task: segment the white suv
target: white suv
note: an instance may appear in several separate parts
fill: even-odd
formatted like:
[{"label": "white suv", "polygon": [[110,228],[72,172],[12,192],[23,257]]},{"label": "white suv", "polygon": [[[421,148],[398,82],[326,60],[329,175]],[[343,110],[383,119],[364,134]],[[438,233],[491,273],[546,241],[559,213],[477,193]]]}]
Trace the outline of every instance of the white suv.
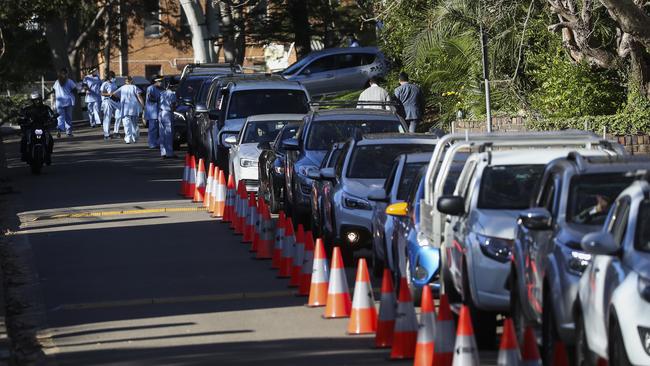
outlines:
[{"label": "white suv", "polygon": [[574,308],[577,331],[576,340],[576,364],[595,365],[597,356],[609,360],[609,365],[650,365],[650,186],[647,175],[644,179],[635,182],[620,194],[610,210],[602,231],[585,235],[581,243],[582,249],[594,256],[579,281],[578,294]]}]

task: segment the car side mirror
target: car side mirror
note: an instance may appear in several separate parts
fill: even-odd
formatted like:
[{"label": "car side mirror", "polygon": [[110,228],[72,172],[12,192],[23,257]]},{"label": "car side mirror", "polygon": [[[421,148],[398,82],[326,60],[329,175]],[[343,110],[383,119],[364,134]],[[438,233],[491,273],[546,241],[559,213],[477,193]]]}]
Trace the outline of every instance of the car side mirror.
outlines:
[{"label": "car side mirror", "polygon": [[372,201],[382,202],[386,202],[388,201],[388,197],[384,189],[376,189],[368,194],[367,198]]},{"label": "car side mirror", "polygon": [[230,145],[232,145],[236,144],[237,140],[237,136],[231,135],[224,139],[224,142]]},{"label": "car side mirror", "polygon": [[180,104],[190,107],[193,107],[194,105],[194,104],[191,98],[183,98],[182,100],[181,98]]},{"label": "car side mirror", "polygon": [[214,110],[210,110],[207,112],[210,120],[218,120],[219,118],[219,110],[218,110],[212,109]]},{"label": "car side mirror", "polygon": [[518,220],[522,225],[528,229],[533,230],[550,230],[552,227],[552,218],[550,213],[547,209],[543,208],[534,208],[523,212],[519,217]]},{"label": "car side mirror", "polygon": [[457,196],[441,196],[438,200],[437,204],[437,208],[441,213],[454,216],[462,216],[465,212],[465,203],[463,197]]},{"label": "car side mirror", "polygon": [[295,151],[299,150],[299,144],[298,140],[294,138],[289,138],[291,139],[287,139],[282,142],[283,147],[287,150],[290,150]]},{"label": "car side mirror", "polygon": [[195,113],[208,113],[208,110],[206,105],[202,104],[197,104],[195,107]]},{"label": "car side mirror", "polygon": [[398,202],[400,203],[395,203],[388,206],[385,211],[386,214],[391,216],[404,217],[408,215],[408,204],[405,202]]},{"label": "car side mirror", "polygon": [[265,141],[258,143],[257,148],[260,150],[270,150],[271,148],[270,142],[266,141]]},{"label": "car side mirror", "polygon": [[320,169],[320,176],[322,179],[329,180],[334,180],[336,177],[335,173],[334,168],[328,167],[330,168],[324,168]]},{"label": "car side mirror", "polygon": [[597,231],[599,232],[590,233],[584,236],[581,242],[581,246],[584,251],[590,254],[612,255],[616,253],[619,249],[615,242],[613,237],[610,233],[603,231]]},{"label": "car side mirror", "polygon": [[320,180],[322,178],[319,170],[315,170],[311,169],[313,170],[308,170],[307,175],[310,179],[316,180]]}]

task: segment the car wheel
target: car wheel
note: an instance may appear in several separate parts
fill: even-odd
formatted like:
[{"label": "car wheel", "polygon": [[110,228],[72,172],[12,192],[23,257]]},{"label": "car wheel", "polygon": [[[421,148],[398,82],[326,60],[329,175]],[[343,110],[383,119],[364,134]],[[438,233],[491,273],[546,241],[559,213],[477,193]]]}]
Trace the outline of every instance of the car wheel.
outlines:
[{"label": "car wheel", "polygon": [[421,304],[422,289],[418,288],[413,284],[411,271],[410,260],[407,253],[405,253],[406,264],[405,267],[405,275],[412,299],[415,305]]},{"label": "car wheel", "polygon": [[463,270],[463,303],[469,307],[473,327],[478,348],[485,350],[496,349],[496,329],[497,327],[496,314],[488,311],[484,311],[476,307],[475,303],[471,295],[467,268],[464,265]]},{"label": "car wheel", "polygon": [[609,365],[625,366],[632,365],[628,358],[624,343],[623,338],[621,331],[620,326],[614,313],[613,315],[609,329],[608,343],[609,345]]},{"label": "car wheel", "polygon": [[279,201],[272,186],[272,183],[269,183],[269,189],[268,196],[270,209],[272,213],[278,213],[280,209],[280,206]]},{"label": "car wheel", "polygon": [[[559,342],[559,336],[555,324],[556,321],[551,300],[548,295],[549,290],[545,287],[542,312],[542,344],[541,348],[542,358],[545,365],[551,365],[553,358],[555,345],[558,340]],[[567,354],[571,355],[572,351],[567,348]]]},{"label": "car wheel", "polygon": [[523,336],[525,329],[526,325],[526,320],[523,313],[523,310],[518,291],[517,276],[514,268],[511,268],[510,277],[510,315],[513,321],[514,327],[517,338],[520,342],[523,340]]},{"label": "car wheel", "polygon": [[384,266],[384,262],[382,259],[378,258],[378,256],[375,250],[373,248],[372,255],[372,275],[376,278],[382,278],[383,276]]},{"label": "car wheel", "polygon": [[596,365],[596,361],[597,359],[591,350],[589,349],[587,341],[587,337],[585,329],[584,320],[580,311],[577,311],[575,317],[576,333],[575,356],[575,361],[574,365],[579,366],[592,366]]}]

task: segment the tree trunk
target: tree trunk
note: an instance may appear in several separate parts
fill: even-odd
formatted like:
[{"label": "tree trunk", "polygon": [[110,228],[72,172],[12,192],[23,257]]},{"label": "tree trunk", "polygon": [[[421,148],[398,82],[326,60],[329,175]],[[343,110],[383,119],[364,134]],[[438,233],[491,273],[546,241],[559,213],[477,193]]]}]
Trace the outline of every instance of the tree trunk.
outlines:
[{"label": "tree trunk", "polygon": [[223,48],[224,58],[226,62],[235,62],[235,52],[234,35],[233,26],[232,11],[232,7],[230,3],[225,1],[219,1],[219,6],[221,21],[221,33],[223,41]]},{"label": "tree trunk", "polygon": [[295,36],[295,45],[297,54],[299,58],[308,54],[311,50],[311,40],[309,18],[307,5],[307,1],[303,0],[288,0],[287,5],[289,13],[291,16],[291,20]]},{"label": "tree trunk", "polygon": [[231,15],[232,15],[234,46],[234,56],[235,64],[243,65],[245,57],[246,44],[245,40],[246,34],[245,29],[244,8],[244,4],[240,3],[233,9]]},{"label": "tree trunk", "polygon": [[209,46],[212,50],[211,55],[213,57],[212,62],[218,62],[219,49],[217,40],[218,40],[220,30],[219,23],[220,14],[220,10],[218,6],[215,1],[208,1],[206,7],[206,18],[207,26],[209,37]]},{"label": "tree trunk", "polygon": [[208,62],[214,59],[212,56],[212,48],[208,43],[209,37],[204,14],[198,1],[199,0],[180,0],[180,3],[184,10],[188,20],[192,35],[192,45],[194,53],[194,61],[200,63]]},{"label": "tree trunk", "polygon": [[630,46],[630,67],[628,80],[630,90],[627,93],[637,91],[640,96],[650,99],[650,58],[641,42],[633,42]]}]

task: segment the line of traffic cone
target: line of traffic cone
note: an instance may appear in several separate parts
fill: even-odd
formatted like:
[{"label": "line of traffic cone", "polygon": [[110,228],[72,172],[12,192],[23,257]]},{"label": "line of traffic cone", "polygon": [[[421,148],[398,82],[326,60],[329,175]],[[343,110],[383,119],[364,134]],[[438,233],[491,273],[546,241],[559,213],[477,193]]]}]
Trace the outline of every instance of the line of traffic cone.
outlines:
[{"label": "line of traffic cone", "polygon": [[438,315],[436,323],[436,327],[434,333],[434,345],[433,366],[451,366],[453,361],[454,349],[456,333],[455,321],[451,310],[447,295],[441,293],[438,311]]},{"label": "line of traffic cone", "polygon": [[390,270],[385,267],[383,274],[381,290],[380,304],[375,341],[375,348],[388,348],[392,346],[396,315],[397,300],[395,294]]},{"label": "line of traffic cone", "polygon": [[474,334],[469,308],[467,305],[462,305],[460,310],[458,327],[457,329],[454,350],[454,357],[452,366],[479,366],[478,350]]},{"label": "line of traffic cone", "polygon": [[250,193],[253,197],[253,210],[251,214],[252,226],[251,232],[250,237],[251,235],[251,241],[252,245],[249,251],[253,253],[256,253],[258,249],[258,245],[260,234],[261,224],[261,220],[262,200],[256,200],[254,193]]},{"label": "line of traffic cone", "polygon": [[407,359],[414,358],[415,349],[418,329],[418,325],[413,302],[406,278],[402,277],[400,281],[399,295],[397,305],[397,310],[390,359]]},{"label": "line of traffic cone", "polygon": [[272,256],[272,262],[271,269],[280,269],[282,258],[282,254],[286,223],[285,222],[285,215],[283,211],[280,210],[278,220],[276,221],[275,230],[274,244]]},{"label": "line of traffic cone", "polygon": [[238,183],[237,189],[234,224],[233,226],[235,234],[240,234],[240,235],[244,233],[244,224],[248,205],[246,193],[245,189],[243,185],[243,180]]},{"label": "line of traffic cone", "polygon": [[310,293],[310,287],[313,269],[314,255],[314,248],[313,235],[311,231],[307,231],[305,234],[305,238],[304,253],[300,276],[298,293],[296,294],[299,296],[308,296]]},{"label": "line of traffic cone", "polygon": [[214,180],[215,168],[214,164],[210,161],[208,172],[204,198],[202,204],[210,213],[210,203],[212,199],[212,191],[214,187]]},{"label": "line of traffic cone", "polygon": [[519,347],[515,333],[513,322],[511,318],[506,318],[503,325],[503,332],[501,338],[497,362],[498,366],[518,366],[522,363]]},{"label": "line of traffic cone", "polygon": [[211,201],[211,207],[212,217],[216,218],[220,217],[224,220],[226,220],[225,215],[226,198],[227,194],[227,188],[225,180],[225,176],[222,170],[218,170],[218,176],[214,180],[214,187],[212,193],[213,197]]},{"label": "line of traffic cone", "polygon": [[190,156],[190,163],[188,175],[187,180],[187,187],[185,193],[185,197],[189,199],[193,199],[195,191],[196,183],[196,173],[197,175],[196,166],[196,160],[194,156]]},{"label": "line of traffic cone", "polygon": [[349,317],[351,312],[351,301],[344,266],[341,254],[340,247],[337,246],[333,248],[332,261],[330,272],[327,300],[323,318],[329,319],[332,318],[342,318]]},{"label": "line of traffic cone", "polygon": [[202,203],[204,199],[206,186],[206,178],[205,165],[204,160],[200,157],[198,164],[196,176],[195,188],[193,198],[193,202],[198,203]]},{"label": "line of traffic cone", "polygon": [[431,366],[433,363],[434,343],[435,321],[435,312],[431,290],[429,286],[424,286],[422,289],[421,306],[420,319],[417,337],[414,360],[414,366]]},{"label": "line of traffic cone", "polygon": [[377,314],[372,287],[365,258],[358,259],[358,266],[352,303],[352,307],[350,319],[348,323],[348,334],[354,335],[375,333],[377,328]]},{"label": "line of traffic cone", "polygon": [[323,240],[318,238],[315,246],[313,264],[311,275],[311,281],[309,291],[309,296],[307,306],[312,307],[320,307],[326,305],[329,286],[329,266],[325,251]]},{"label": "line of traffic cone", "polygon": [[304,229],[302,224],[298,224],[298,229],[296,235],[296,242],[293,254],[291,274],[290,278],[289,287],[298,287],[300,283],[300,277],[302,270],[302,266],[304,258],[304,248],[305,234]]},{"label": "line of traffic cone", "polygon": [[293,225],[292,220],[290,217],[285,220],[285,224],[284,239],[282,243],[282,252],[279,271],[278,276],[280,278],[289,278],[291,275],[293,259],[293,253],[296,239],[295,238]]},{"label": "line of traffic cone", "polygon": [[253,191],[248,194],[248,199],[246,205],[247,208],[244,220],[244,227],[242,243],[252,243],[254,230],[254,223],[256,215],[256,210],[255,197]]},{"label": "line of traffic cone", "polygon": [[262,220],[260,238],[258,244],[258,248],[257,252],[256,259],[272,259],[273,251],[273,241],[275,233],[275,226],[273,220],[271,219],[270,212],[268,206],[264,203],[262,203]]},{"label": "line of traffic cone", "polygon": [[232,222],[234,213],[235,191],[235,185],[233,176],[230,173],[229,175],[226,187],[226,202],[224,203],[223,216],[223,221],[227,223]]}]

